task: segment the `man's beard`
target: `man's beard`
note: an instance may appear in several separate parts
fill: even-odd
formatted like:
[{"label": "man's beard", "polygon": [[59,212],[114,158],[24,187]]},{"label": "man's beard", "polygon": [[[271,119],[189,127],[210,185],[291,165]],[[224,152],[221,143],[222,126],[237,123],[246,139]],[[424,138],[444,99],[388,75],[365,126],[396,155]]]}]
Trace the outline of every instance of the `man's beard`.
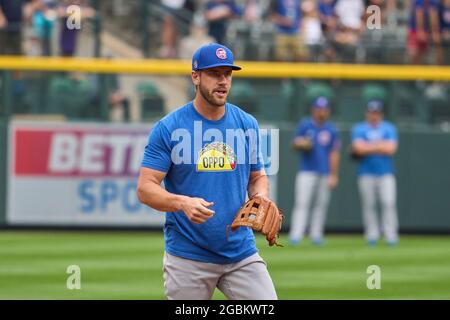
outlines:
[{"label": "man's beard", "polygon": [[226,101],[226,97],[222,100],[220,100],[215,97],[213,92],[208,92],[207,89],[203,88],[200,83],[199,88],[200,93],[205,100],[211,105],[217,107],[221,107],[225,105]]}]

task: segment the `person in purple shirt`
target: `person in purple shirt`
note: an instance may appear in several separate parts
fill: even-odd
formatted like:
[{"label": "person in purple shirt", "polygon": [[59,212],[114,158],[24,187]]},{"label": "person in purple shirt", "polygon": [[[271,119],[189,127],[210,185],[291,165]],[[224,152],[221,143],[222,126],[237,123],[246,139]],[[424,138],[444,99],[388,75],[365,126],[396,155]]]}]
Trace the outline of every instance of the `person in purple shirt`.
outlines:
[{"label": "person in purple shirt", "polygon": [[[80,6],[81,4],[80,0],[65,0],[64,4],[59,8],[59,13],[62,18],[61,28],[60,33],[59,39],[60,49],[60,55],[70,57],[76,55],[77,46],[77,42],[79,34],[80,29],[75,26],[72,26],[69,20],[72,13],[67,11],[68,8],[73,5],[77,5]],[[81,6],[81,19],[94,17],[96,13],[95,10],[87,6]]]},{"label": "person in purple shirt", "polygon": [[301,161],[296,179],[295,190],[295,203],[292,215],[291,228],[289,234],[290,243],[293,245],[298,245],[304,236],[310,211],[310,206],[314,197],[317,198],[312,210],[311,226],[309,230],[310,238],[313,244],[319,245],[323,243],[323,239],[325,220],[332,189],[336,187],[338,183],[338,177],[340,140],[338,131],[332,123],[328,120],[330,115],[329,100],[325,97],[318,97],[313,101],[311,112],[311,117],[307,118],[300,122],[296,130],[293,142],[293,148],[301,152]]}]

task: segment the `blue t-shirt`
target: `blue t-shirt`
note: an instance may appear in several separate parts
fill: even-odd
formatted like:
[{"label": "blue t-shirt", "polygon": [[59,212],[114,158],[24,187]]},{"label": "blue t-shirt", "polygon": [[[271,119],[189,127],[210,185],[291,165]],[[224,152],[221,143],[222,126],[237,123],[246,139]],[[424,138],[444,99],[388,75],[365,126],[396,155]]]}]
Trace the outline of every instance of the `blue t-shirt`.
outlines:
[{"label": "blue t-shirt", "polygon": [[231,224],[236,214],[246,199],[250,171],[260,171],[263,167],[262,159],[259,147],[259,129],[256,119],[232,104],[227,103],[224,116],[216,121],[207,120],[196,110],[192,101],[160,120],[151,131],[142,162],[142,166],[167,173],[164,182],[167,191],[176,194],[202,198],[215,204],[209,208],[215,212],[214,216],[202,224],[197,224],[190,222],[184,212],[167,212],[164,228],[166,251],[176,256],[204,262],[222,264],[235,263],[257,252],[253,231],[247,227],[241,227],[236,231],[229,231],[227,240],[226,227]]},{"label": "blue t-shirt", "polygon": [[416,9],[421,8],[419,9],[423,9],[424,15],[424,29],[425,31],[429,31],[431,26],[430,25],[430,20],[429,13],[431,9],[434,9],[439,10],[439,0],[414,0],[411,7],[411,10],[409,22],[409,26],[410,30],[416,30],[417,26],[416,17]]},{"label": "blue t-shirt", "polygon": [[[398,142],[398,137],[396,127],[391,123],[386,121],[382,121],[375,127],[366,122],[356,124],[352,129],[352,142],[359,140],[369,141],[373,142],[378,141],[391,141]],[[380,154],[372,154],[367,156],[366,156],[359,162],[358,175],[372,175],[379,176],[387,174],[394,174],[393,158],[392,156]]]},{"label": "blue t-shirt", "polygon": [[307,118],[299,123],[295,133],[295,137],[311,138],[314,146],[310,152],[301,152],[301,160],[299,166],[299,170],[318,173],[318,174],[325,175],[329,174],[330,170],[329,165],[329,156],[332,151],[340,148],[340,140],[338,131],[331,122],[325,122],[322,126],[318,126],[313,120],[312,118]]},{"label": "blue t-shirt", "polygon": [[45,14],[41,11],[37,11],[33,14],[32,19],[32,21],[34,36],[40,39],[48,39],[52,37],[54,23],[55,22],[51,20],[46,18]]},{"label": "blue t-shirt", "polygon": [[278,32],[284,34],[288,35],[292,35],[297,34],[300,28],[301,13],[300,6],[300,0],[275,0],[274,9],[273,7],[274,12],[284,17],[289,18],[293,21],[293,26],[288,26],[276,25]]},{"label": "blue t-shirt", "polygon": [[329,3],[326,3],[322,1],[319,1],[318,5],[319,13],[324,16],[329,17],[335,15],[335,5],[337,1],[338,0],[336,0]]}]

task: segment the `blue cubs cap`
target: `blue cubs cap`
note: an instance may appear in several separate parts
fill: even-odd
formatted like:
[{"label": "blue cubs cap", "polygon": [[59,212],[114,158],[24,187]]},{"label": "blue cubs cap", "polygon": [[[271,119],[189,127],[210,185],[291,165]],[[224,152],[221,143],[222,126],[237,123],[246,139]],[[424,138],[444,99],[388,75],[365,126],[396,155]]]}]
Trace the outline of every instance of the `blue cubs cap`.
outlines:
[{"label": "blue cubs cap", "polygon": [[314,99],[312,104],[312,108],[325,109],[329,108],[329,100],[325,97],[321,96]]},{"label": "blue cubs cap", "polygon": [[367,110],[370,111],[380,112],[383,111],[384,103],[380,100],[370,100],[367,104]]},{"label": "blue cubs cap", "polygon": [[226,47],[222,45],[216,43],[212,43],[203,46],[198,49],[194,54],[192,60],[192,70],[197,71],[210,68],[217,67],[225,66],[230,67],[234,70],[241,70],[241,67],[234,65],[234,57],[232,51]]}]

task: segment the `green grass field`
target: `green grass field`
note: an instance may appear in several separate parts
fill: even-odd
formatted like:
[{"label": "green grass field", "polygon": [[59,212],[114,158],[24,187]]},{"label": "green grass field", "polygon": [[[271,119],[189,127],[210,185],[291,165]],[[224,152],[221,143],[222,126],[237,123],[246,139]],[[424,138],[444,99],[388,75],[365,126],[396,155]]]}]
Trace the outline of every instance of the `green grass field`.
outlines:
[{"label": "green grass field", "polygon": [[[163,236],[159,232],[46,232],[2,231],[0,235],[0,299],[164,299],[162,274]],[[264,238],[258,237],[259,252],[267,262],[280,299],[450,299],[450,237],[424,236],[403,236],[398,247],[389,247],[383,243],[371,248],[366,246],[361,236],[336,236],[328,236],[326,246],[318,247],[305,243],[297,247],[286,246],[282,248],[268,247]],[[65,272],[69,265],[78,265],[81,269],[81,290],[68,290],[65,285],[69,275]],[[378,265],[381,269],[381,290],[368,290],[366,283],[368,276],[367,267],[371,265]],[[224,299],[223,295],[216,291],[214,299]],[[287,244],[286,236],[281,236],[280,243]]]}]

